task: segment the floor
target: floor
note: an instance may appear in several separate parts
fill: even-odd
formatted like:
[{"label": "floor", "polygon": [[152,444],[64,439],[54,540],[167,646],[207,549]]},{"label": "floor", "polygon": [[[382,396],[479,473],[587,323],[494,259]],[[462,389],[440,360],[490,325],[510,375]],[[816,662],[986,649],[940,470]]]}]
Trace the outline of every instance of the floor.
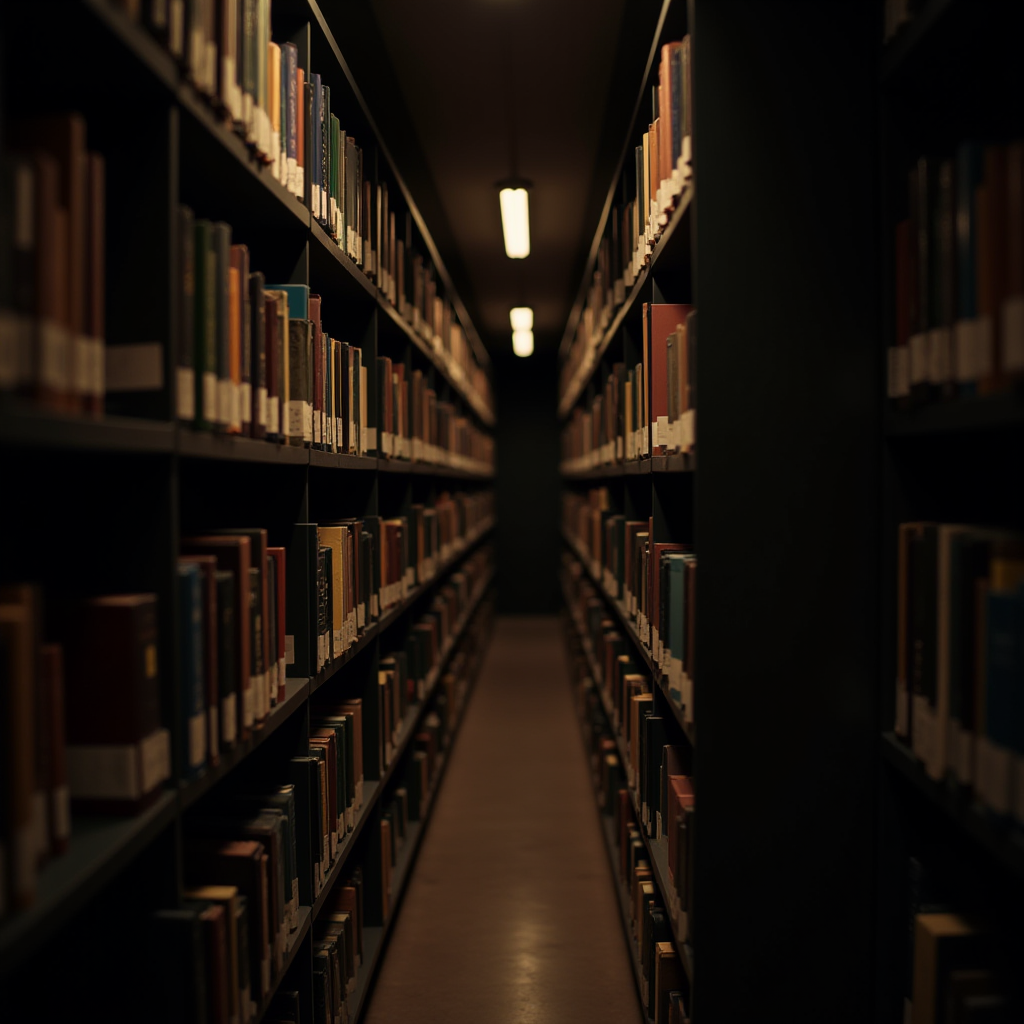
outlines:
[{"label": "floor", "polygon": [[640,1024],[642,1018],[572,701],[564,643],[557,618],[500,618],[461,729],[366,1011],[365,1024],[390,1024],[404,1020],[443,1024],[550,1024],[584,1020],[590,1024]]}]

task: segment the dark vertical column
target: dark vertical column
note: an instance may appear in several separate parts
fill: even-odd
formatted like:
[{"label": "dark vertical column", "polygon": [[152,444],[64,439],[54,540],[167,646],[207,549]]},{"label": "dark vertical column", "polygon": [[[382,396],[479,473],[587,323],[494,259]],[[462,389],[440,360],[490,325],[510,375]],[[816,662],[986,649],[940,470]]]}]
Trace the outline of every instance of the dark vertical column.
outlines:
[{"label": "dark vertical column", "polygon": [[699,311],[700,448],[695,497],[695,534],[699,558],[696,781],[699,808],[695,838],[695,1018],[706,1024],[751,1020],[836,1023],[868,1020],[871,985],[872,842],[877,654],[878,363],[876,354],[873,60],[877,13],[870,4],[690,0],[694,60],[696,209],[694,238],[695,298]]},{"label": "dark vertical column", "polygon": [[496,482],[499,609],[507,614],[553,613],[559,608],[559,588],[557,580],[559,513],[559,425],[557,417],[557,362],[555,352],[540,350],[526,359],[517,358],[509,351],[495,356],[497,477]]}]

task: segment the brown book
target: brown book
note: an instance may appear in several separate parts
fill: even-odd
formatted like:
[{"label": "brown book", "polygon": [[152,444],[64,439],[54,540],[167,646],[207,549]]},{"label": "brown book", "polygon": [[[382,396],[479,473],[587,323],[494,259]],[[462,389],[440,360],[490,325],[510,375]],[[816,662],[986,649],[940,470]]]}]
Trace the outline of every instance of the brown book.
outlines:
[{"label": "brown book", "polygon": [[984,153],[984,183],[978,190],[978,295],[979,317],[987,332],[987,357],[982,366],[977,388],[979,394],[990,394],[1003,389],[1004,383],[1000,315],[1007,292],[1007,224],[1008,218],[1007,149],[1000,145],[986,146]]},{"label": "brown book", "polygon": [[[20,144],[45,153],[55,161],[57,173],[57,252],[51,269],[58,271],[56,277],[37,277],[37,281],[60,281],[60,286],[52,285],[59,293],[62,316],[60,322],[64,330],[62,382],[58,383],[56,375],[56,350],[49,351],[50,344],[60,347],[60,342],[44,339],[43,368],[60,407],[76,411],[82,409],[89,386],[90,351],[86,339],[86,278],[89,181],[89,165],[86,147],[86,121],[79,113],[39,116],[14,127],[15,137]],[[37,232],[37,244],[45,237]]]},{"label": "brown book", "polygon": [[211,902],[199,915],[202,928],[207,987],[207,1024],[229,1024],[229,986],[228,982],[227,921],[224,906]]},{"label": "brown book", "polygon": [[0,776],[5,786],[4,801],[6,814],[0,825],[5,830],[0,836],[10,877],[10,898],[8,902],[8,879],[0,876],[0,915],[9,909],[20,910],[32,905],[36,896],[38,837],[33,817],[33,794],[35,774],[35,745],[34,712],[35,665],[34,626],[31,609],[26,603],[0,603],[0,696],[3,700],[3,719],[9,732],[3,736],[0,751],[4,764]]},{"label": "brown book", "polygon": [[106,170],[105,159],[101,154],[90,152],[87,159],[88,167],[86,215],[85,304],[85,332],[90,346],[89,387],[85,399],[85,410],[95,416],[102,416],[105,403],[105,350],[106,328],[105,296],[106,282]]},{"label": "brown book", "polygon": [[204,672],[207,692],[206,697],[208,732],[208,757],[210,766],[219,764],[220,719],[218,611],[216,574],[218,570],[216,557],[212,555],[184,555],[179,558],[180,562],[198,564],[200,572],[203,607]]},{"label": "brown book", "polygon": [[277,643],[276,647],[278,654],[277,665],[270,667],[272,680],[276,678],[277,702],[282,703],[286,696],[286,552],[286,548],[267,546],[267,555],[274,559],[276,567],[275,580],[277,591],[275,606],[277,617],[276,623],[272,623],[268,626],[277,630]]},{"label": "brown book", "polygon": [[160,658],[158,648],[158,602],[155,594],[131,594],[93,598],[80,605],[69,625],[66,680],[68,773],[73,801],[89,803],[94,810],[115,813],[136,813],[155,799],[171,770],[169,731],[161,726]]},{"label": "brown book", "polygon": [[330,834],[330,860],[335,857],[340,839],[344,834],[344,825],[342,821],[339,835],[339,810],[337,740],[333,729],[316,729],[311,732],[309,742],[312,753],[317,747],[323,749],[325,753],[327,792],[327,818]]},{"label": "brown book", "polygon": [[958,914],[948,913],[922,913],[916,915],[914,923],[911,1024],[932,1024],[940,1019],[950,973],[955,969],[982,967],[983,950],[982,946],[983,934],[974,924]]},{"label": "brown book", "polygon": [[240,696],[240,731],[243,738],[248,736],[254,723],[254,698],[251,662],[249,570],[251,566],[251,544],[248,536],[228,536],[206,535],[182,539],[181,550],[183,554],[214,555],[220,571],[231,571],[235,577],[235,633],[233,638],[218,637],[218,643],[233,642],[235,646],[235,661],[237,680],[234,688]]},{"label": "brown book", "polygon": [[267,859],[263,845],[256,840],[237,840],[226,842],[206,839],[186,840],[184,851],[184,871],[186,884],[194,886],[234,886],[246,899],[248,904],[250,983],[253,992],[260,998],[269,991],[271,975],[271,959]]},{"label": "brown book", "polygon": [[205,885],[186,889],[183,893],[184,899],[207,902],[218,905],[223,909],[225,922],[224,953],[225,972],[228,983],[226,987],[226,995],[228,1020],[242,1022],[246,1016],[240,1013],[241,1003],[238,982],[239,973],[237,932],[234,924],[238,911],[238,888],[233,885]]},{"label": "brown book", "polygon": [[65,726],[64,667],[63,650],[60,644],[48,643],[39,647],[39,686],[45,738],[45,746],[48,762],[46,777],[48,785],[47,810],[50,849],[55,855],[66,852],[70,843],[71,828]]},{"label": "brown book", "polygon": [[655,970],[653,1000],[653,1024],[668,1024],[671,992],[683,990],[685,985],[684,974],[681,963],[671,942],[658,942],[655,946]]}]

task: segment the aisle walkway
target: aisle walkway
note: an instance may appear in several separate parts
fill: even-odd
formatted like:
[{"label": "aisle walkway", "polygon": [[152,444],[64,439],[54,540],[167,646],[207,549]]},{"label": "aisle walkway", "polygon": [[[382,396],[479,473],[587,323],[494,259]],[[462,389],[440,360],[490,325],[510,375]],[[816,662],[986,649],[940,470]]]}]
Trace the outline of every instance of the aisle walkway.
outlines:
[{"label": "aisle walkway", "polygon": [[366,1024],[549,1024],[578,1021],[590,1024],[639,1024],[641,1015],[572,703],[564,642],[555,618],[500,619],[460,733],[367,1009]]}]

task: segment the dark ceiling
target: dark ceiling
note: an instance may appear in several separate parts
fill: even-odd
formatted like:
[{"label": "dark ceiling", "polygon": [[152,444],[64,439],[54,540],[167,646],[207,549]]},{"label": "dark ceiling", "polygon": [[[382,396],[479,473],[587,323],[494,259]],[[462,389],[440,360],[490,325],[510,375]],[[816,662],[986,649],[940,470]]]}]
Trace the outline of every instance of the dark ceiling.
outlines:
[{"label": "dark ceiling", "polygon": [[[578,290],[585,261],[619,155],[661,4],[660,0],[627,0],[614,0],[326,0],[324,10],[381,133],[432,234],[452,278],[483,340],[493,351],[510,346],[508,311],[514,304],[534,307],[537,348],[557,346]],[[515,174],[530,181],[531,255],[523,261],[504,256],[496,183]],[[612,79],[630,86],[609,90]],[[358,37],[359,48],[345,45]]]}]

